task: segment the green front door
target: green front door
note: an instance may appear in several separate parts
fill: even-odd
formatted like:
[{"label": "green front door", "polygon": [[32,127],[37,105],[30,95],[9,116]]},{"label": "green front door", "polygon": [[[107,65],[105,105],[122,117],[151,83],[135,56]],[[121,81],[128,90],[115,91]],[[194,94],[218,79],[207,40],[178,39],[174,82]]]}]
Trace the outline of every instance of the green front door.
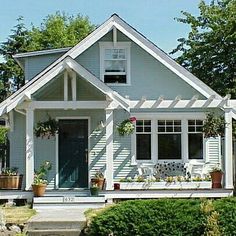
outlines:
[{"label": "green front door", "polygon": [[60,120],[59,123],[59,188],[88,188],[88,157],[87,153],[88,149],[88,119],[81,119],[71,120]]}]

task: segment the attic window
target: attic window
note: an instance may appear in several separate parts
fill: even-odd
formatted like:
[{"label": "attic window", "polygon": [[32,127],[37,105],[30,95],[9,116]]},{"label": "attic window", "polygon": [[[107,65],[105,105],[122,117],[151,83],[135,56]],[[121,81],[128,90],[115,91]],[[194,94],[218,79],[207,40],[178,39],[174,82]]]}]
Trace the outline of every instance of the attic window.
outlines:
[{"label": "attic window", "polygon": [[101,71],[101,80],[108,84],[115,84],[113,85],[122,84],[128,84],[130,83],[129,79],[129,75],[130,67],[129,69],[130,61],[129,51],[130,44],[128,43],[117,43],[115,47],[112,43],[108,43],[104,42],[100,43],[100,47]]}]

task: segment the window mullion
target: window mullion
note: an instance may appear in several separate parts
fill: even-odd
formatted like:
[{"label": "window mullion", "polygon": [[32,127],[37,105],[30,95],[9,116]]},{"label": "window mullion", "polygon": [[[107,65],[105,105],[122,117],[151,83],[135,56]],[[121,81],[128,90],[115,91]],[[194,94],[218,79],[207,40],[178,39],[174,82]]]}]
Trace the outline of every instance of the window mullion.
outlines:
[{"label": "window mullion", "polygon": [[155,163],[157,163],[157,121],[156,119],[152,119],[151,122],[152,139],[151,145],[152,155],[152,161]]},{"label": "window mullion", "polygon": [[188,121],[187,119],[183,119],[182,122],[182,152],[183,162],[187,162],[188,160]]}]

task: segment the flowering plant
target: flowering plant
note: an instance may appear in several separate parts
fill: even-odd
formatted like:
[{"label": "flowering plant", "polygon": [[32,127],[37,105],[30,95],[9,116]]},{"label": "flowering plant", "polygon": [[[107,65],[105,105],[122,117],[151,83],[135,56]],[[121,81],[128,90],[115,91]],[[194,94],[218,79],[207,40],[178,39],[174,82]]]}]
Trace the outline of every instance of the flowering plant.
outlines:
[{"label": "flowering plant", "polygon": [[103,179],[104,178],[104,174],[103,174],[102,170],[99,170],[95,173],[94,178],[97,179]]},{"label": "flowering plant", "polygon": [[136,119],[135,117],[130,117],[130,118],[123,121],[117,126],[117,130],[120,136],[122,136],[129,135],[133,133],[135,129],[135,125]]},{"label": "flowering plant", "polygon": [[18,174],[18,168],[16,167],[11,167],[13,168],[9,168],[3,169],[1,175],[8,176],[17,176]]},{"label": "flowering plant", "polygon": [[51,164],[49,161],[44,161],[40,166],[39,170],[37,171],[35,171],[33,185],[47,184],[48,183],[46,178],[47,176],[48,171],[51,170],[52,165]]}]

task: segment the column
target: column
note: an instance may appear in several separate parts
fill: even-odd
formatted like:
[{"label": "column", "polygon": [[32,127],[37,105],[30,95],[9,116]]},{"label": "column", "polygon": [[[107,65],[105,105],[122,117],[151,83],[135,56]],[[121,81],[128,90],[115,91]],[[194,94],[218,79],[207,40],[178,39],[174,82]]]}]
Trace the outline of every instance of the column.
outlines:
[{"label": "column", "polygon": [[31,189],[31,185],[33,181],[34,173],[34,110],[30,108],[29,107],[26,111],[26,176],[26,187],[25,189],[27,190]]},{"label": "column", "polygon": [[107,108],[106,111],[106,185],[106,190],[113,190],[113,109]]},{"label": "column", "polygon": [[225,121],[226,125],[225,128],[225,132],[224,155],[225,171],[224,169],[225,187],[227,189],[233,189],[233,162],[232,143],[232,118],[230,109],[225,109]]}]

